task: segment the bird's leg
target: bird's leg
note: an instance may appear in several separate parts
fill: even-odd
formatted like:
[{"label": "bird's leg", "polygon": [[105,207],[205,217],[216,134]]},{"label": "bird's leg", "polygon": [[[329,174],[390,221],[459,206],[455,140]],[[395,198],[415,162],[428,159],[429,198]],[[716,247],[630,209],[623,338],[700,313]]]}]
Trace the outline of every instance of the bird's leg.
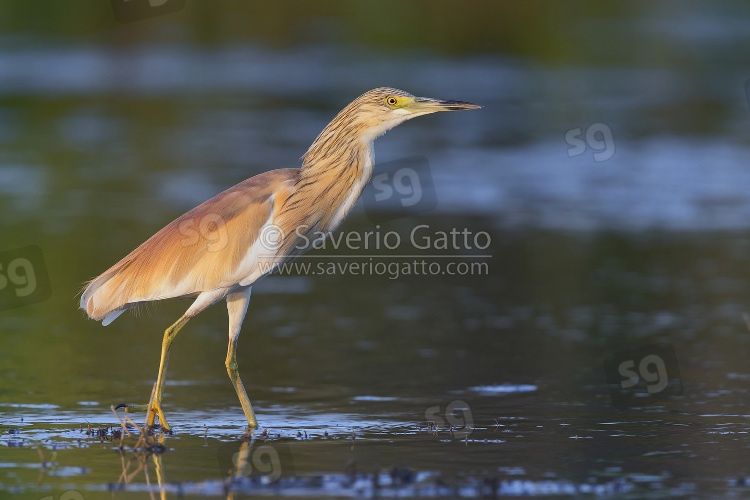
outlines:
[{"label": "bird's leg", "polygon": [[250,429],[257,429],[258,425],[250,402],[238,373],[238,366],[236,358],[236,353],[237,341],[247,309],[249,301],[251,288],[247,287],[231,293],[227,295],[227,305],[229,317],[229,342],[227,356],[225,364],[227,369],[228,374],[236,391],[246,417]]},{"label": "bird's leg", "polygon": [[[170,346],[177,334],[190,318],[189,316],[183,315],[180,319],[168,328],[164,333],[160,363],[156,389],[151,410],[147,424],[149,427],[153,426],[155,417],[158,415],[160,424],[165,432],[172,432],[163,413],[161,406],[169,357]],[[142,405],[136,405],[120,404],[116,408],[124,408],[126,412],[130,413],[134,412],[149,411],[148,404]]]},{"label": "bird's leg", "polygon": [[226,363],[225,362],[230,379],[234,386],[247,420],[249,428],[254,430],[258,428],[257,422],[250,402],[238,373],[238,365],[236,359],[236,339],[230,339]]}]

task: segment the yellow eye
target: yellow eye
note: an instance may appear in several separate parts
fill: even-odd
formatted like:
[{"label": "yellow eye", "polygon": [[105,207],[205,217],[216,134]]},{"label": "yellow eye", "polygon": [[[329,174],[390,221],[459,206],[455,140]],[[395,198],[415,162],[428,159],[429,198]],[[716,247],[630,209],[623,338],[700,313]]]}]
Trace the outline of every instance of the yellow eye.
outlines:
[{"label": "yellow eye", "polygon": [[396,105],[398,101],[395,97],[391,96],[386,98],[386,103],[391,106],[392,106]]}]

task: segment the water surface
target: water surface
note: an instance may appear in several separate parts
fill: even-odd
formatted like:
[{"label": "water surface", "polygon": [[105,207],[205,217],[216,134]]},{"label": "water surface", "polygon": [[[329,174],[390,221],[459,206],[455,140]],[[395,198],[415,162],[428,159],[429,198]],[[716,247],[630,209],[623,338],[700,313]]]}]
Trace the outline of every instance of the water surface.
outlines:
[{"label": "water surface", "polygon": [[[572,8],[553,24],[526,7],[500,17],[499,6],[448,27],[437,17],[412,32],[375,20],[364,4],[317,15],[270,16],[274,8],[259,6],[269,25],[246,37],[234,24],[241,10],[193,10],[123,28],[108,17],[94,34],[81,27],[105,14],[87,10],[43,35],[31,24],[0,41],[0,253],[37,247],[50,282],[50,296],[34,304],[0,310],[0,496],[65,499],[160,496],[453,497],[608,495],[633,498],[747,496],[747,442],[750,330],[746,321],[750,262],[746,74],[747,18],[739,1],[680,7],[679,23],[668,7],[606,7],[597,15]],[[240,371],[262,427],[250,435],[224,366],[227,340],[226,309],[219,303],[190,322],[174,343],[163,407],[175,432],[149,454],[111,433],[121,427],[110,405],[146,402],[157,372],[161,334],[190,304],[173,300],[126,314],[105,329],[76,309],[81,286],[182,213],[235,183],[272,168],[293,167],[323,126],[352,98],[380,84],[396,86],[418,94],[477,102],[483,110],[426,117],[402,125],[375,143],[379,164],[418,156],[434,187],[429,211],[359,203],[339,234],[399,235],[397,247],[326,247],[297,262],[314,267],[264,279],[255,286],[238,349]],[[668,375],[668,391],[615,404],[606,372],[635,349],[647,354],[674,352],[662,373],[653,362],[640,371],[642,389]],[[488,246],[435,247],[436,237],[453,231],[483,236]],[[416,261],[435,273],[371,272],[377,267]],[[425,249],[411,238],[417,227],[433,240]],[[20,9],[0,18],[31,23]],[[449,274],[450,265],[473,269],[473,274]],[[292,36],[287,23],[306,27]],[[215,21],[226,29],[205,29]]]}]

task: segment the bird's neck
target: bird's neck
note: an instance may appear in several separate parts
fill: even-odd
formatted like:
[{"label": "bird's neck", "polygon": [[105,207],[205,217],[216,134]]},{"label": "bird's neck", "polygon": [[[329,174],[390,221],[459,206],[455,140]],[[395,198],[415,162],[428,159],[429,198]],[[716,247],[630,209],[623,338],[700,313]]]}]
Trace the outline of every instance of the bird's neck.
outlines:
[{"label": "bird's neck", "polygon": [[320,134],[303,157],[303,162],[295,188],[294,198],[307,208],[299,210],[310,215],[310,220],[314,220],[318,230],[328,232],[336,228],[356,202],[372,173],[372,140],[362,140],[361,135],[352,132],[351,128],[341,128],[334,119]]},{"label": "bird's neck", "polygon": [[344,110],[326,126],[317,137],[303,157],[302,170],[316,173],[349,166],[356,167],[356,155],[372,150],[372,140],[364,139],[359,126],[355,120],[349,121],[344,118]]}]

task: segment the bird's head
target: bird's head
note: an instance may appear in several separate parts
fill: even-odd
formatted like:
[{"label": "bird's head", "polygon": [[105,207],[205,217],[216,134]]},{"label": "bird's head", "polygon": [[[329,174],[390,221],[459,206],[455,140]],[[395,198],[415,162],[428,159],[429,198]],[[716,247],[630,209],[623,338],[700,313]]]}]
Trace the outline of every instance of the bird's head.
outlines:
[{"label": "bird's head", "polygon": [[327,159],[336,158],[354,143],[362,147],[370,148],[375,139],[397,125],[412,118],[441,111],[454,111],[480,108],[480,106],[466,102],[417,97],[404,91],[392,88],[382,87],[366,92],[345,107],[321,132],[303,157],[304,165],[308,167],[319,164]]},{"label": "bird's head", "polygon": [[407,92],[393,88],[384,87],[371,90],[362,95],[354,101],[341,112],[341,118],[350,119],[349,123],[356,123],[365,140],[373,140],[395,126],[405,121],[419,116],[442,111],[455,111],[482,108],[480,106],[466,102],[421,97],[417,97]]}]

